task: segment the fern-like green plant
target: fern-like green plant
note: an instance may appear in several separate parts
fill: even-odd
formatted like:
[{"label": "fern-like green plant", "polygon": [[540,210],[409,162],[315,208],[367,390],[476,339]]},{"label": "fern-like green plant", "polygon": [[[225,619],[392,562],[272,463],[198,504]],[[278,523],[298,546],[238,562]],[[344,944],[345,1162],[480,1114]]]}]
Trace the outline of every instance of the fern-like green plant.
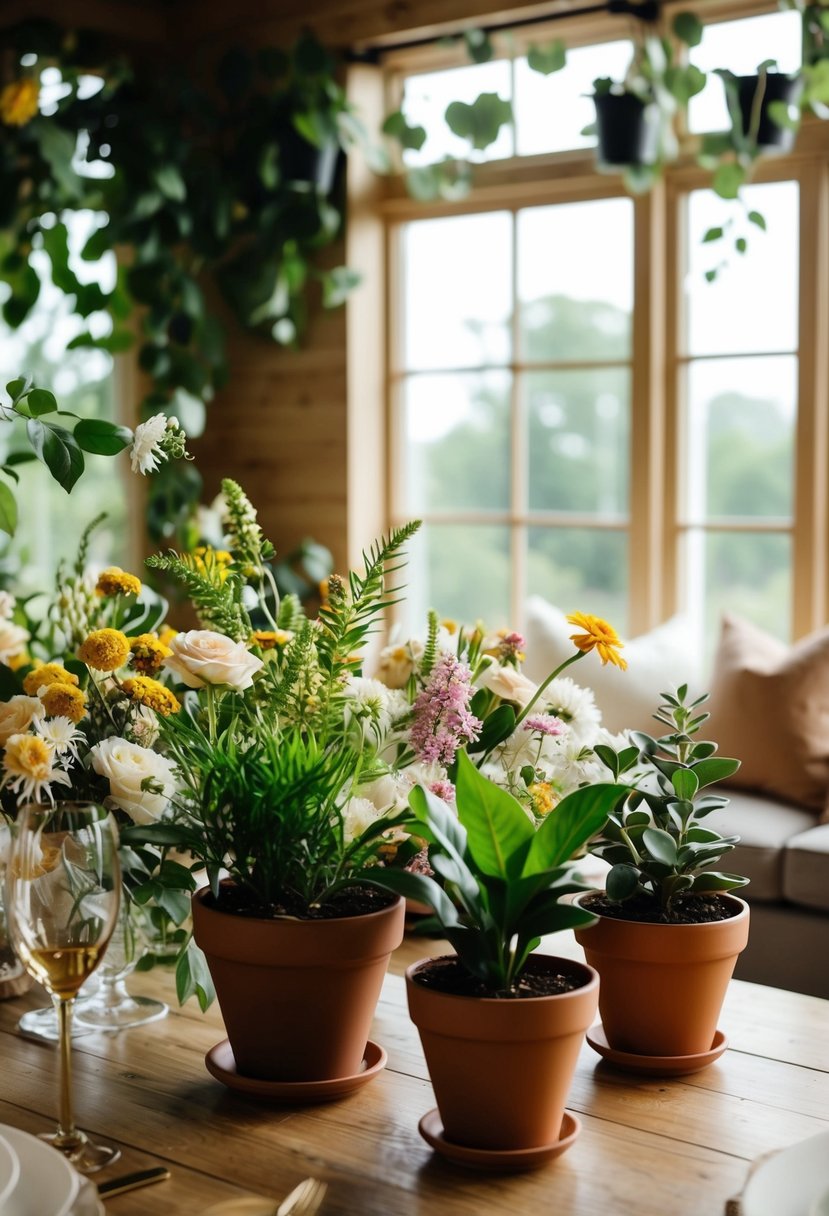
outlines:
[{"label": "fern-like green plant", "polygon": [[235,571],[223,569],[208,549],[200,558],[187,553],[179,554],[171,550],[166,554],[157,554],[148,558],[146,564],[150,567],[170,574],[184,585],[203,627],[224,634],[236,641],[246,640],[250,636],[252,628],[250,618],[242,602],[242,581]]}]

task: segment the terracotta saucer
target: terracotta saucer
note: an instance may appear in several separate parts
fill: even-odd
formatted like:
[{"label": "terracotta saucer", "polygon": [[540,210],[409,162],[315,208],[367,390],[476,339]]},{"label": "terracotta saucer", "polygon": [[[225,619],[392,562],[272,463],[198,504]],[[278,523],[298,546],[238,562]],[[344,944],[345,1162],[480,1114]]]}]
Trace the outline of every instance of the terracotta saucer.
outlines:
[{"label": "terracotta saucer", "polygon": [[728,1045],[728,1040],[722,1031],[717,1030],[710,1050],[706,1052],[674,1056],[653,1056],[636,1054],[613,1049],[609,1044],[600,1022],[589,1029],[586,1038],[591,1047],[608,1062],[621,1069],[633,1072],[666,1076],[690,1074],[701,1070],[713,1063],[723,1054]]},{"label": "terracotta saucer", "polygon": [[387,1053],[381,1046],[369,1040],[366,1045],[361,1069],[353,1075],[330,1079],[304,1082],[272,1081],[248,1077],[238,1073],[229,1040],[225,1039],[214,1046],[205,1056],[206,1067],[213,1077],[230,1088],[250,1096],[278,1103],[293,1104],[321,1103],[340,1099],[363,1086],[381,1072],[387,1061]]},{"label": "terracotta saucer", "polygon": [[476,1149],[450,1141],[445,1138],[438,1109],[434,1108],[421,1118],[418,1127],[421,1136],[437,1153],[456,1164],[477,1170],[511,1172],[538,1168],[567,1150],[573,1143],[581,1130],[580,1120],[568,1110],[564,1112],[559,1139],[551,1144],[524,1150],[502,1150]]}]

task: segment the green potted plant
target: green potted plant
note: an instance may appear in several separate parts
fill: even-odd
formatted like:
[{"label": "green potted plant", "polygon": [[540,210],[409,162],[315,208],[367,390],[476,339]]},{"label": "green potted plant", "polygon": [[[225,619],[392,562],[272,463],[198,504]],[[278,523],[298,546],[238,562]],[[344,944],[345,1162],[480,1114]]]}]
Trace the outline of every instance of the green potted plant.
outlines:
[{"label": "green potted plant", "polygon": [[664,163],[677,157],[677,141],[674,129],[675,116],[704,86],[706,77],[696,66],[683,61],[675,50],[676,43],[687,49],[697,45],[702,37],[702,25],[692,13],[682,12],[675,16],[672,25],[673,40],[659,37],[655,31],[645,32],[637,43],[625,80],[620,82],[604,77],[594,80],[595,128],[587,128],[598,138],[597,157],[600,166],[612,170],[626,169],[629,185],[634,189],[648,189]]},{"label": "green potted plant", "polygon": [[703,791],[734,774],[740,762],[715,755],[716,744],[695,739],[708,714],[699,711],[706,695],[687,704],[687,686],[672,694],[666,693],[656,717],[669,731],[658,738],[634,732],[631,745],[618,751],[599,745],[595,750],[615,778],[633,782],[627,798],[611,812],[606,825],[590,850],[610,864],[605,891],[579,896],[577,903],[599,917],[593,926],[575,931],[588,959],[601,975],[600,1009],[604,1039],[593,1035],[594,1042],[609,1049],[622,1065],[649,1067],[658,1063],[681,1072],[705,1065],[725,1044],[716,1027],[725,993],[739,953],[748,942],[749,906],[731,892],[747,884],[744,877],[718,870],[717,862],[738,843],[738,836],[723,836],[699,821],[728,803],[724,796]]},{"label": "green potted plant", "polygon": [[430,906],[455,955],[421,961],[408,968],[406,980],[410,1013],[419,1031],[439,1109],[421,1119],[421,1132],[437,1151],[471,1165],[517,1168],[539,1164],[571,1143],[579,1123],[564,1111],[564,1103],[586,1028],[593,1021],[597,1000],[596,971],[580,962],[533,953],[543,935],[592,921],[592,913],[560,902],[562,896],[579,888],[568,862],[601,827],[627,789],[614,784],[586,786],[567,794],[537,828],[517,799],[482,775],[464,751],[458,754],[455,809],[421,786],[411,792],[412,830],[430,842],[429,860],[442,885],[430,876],[398,870],[368,872],[367,880]]}]

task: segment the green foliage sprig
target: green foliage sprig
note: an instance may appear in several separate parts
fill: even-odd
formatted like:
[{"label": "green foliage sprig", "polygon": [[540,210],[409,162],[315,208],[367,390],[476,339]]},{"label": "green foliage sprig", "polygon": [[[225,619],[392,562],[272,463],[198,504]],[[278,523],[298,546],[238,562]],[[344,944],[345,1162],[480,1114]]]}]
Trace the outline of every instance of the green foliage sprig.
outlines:
[{"label": "green foliage sprig", "polygon": [[602,784],[583,787],[565,796],[537,829],[512,795],[486,779],[462,751],[458,754],[456,813],[435,795],[418,785],[410,796],[415,831],[430,842],[429,859],[443,885],[428,877],[402,870],[366,871],[365,880],[428,904],[435,911],[435,920],[453,946],[463,967],[495,995],[513,992],[529,956],[546,934],[591,923],[595,918],[579,908],[559,902],[564,894],[583,889],[567,863],[604,824],[610,812],[628,792],[622,785]]},{"label": "green foliage sprig", "polygon": [[184,585],[203,627],[226,635],[236,641],[246,640],[251,634],[251,621],[242,603],[242,579],[234,572],[223,569],[209,550],[202,556],[170,552],[149,557],[145,563],[151,568],[171,574]]},{"label": "green foliage sprig", "polygon": [[606,828],[590,850],[610,864],[606,887],[608,898],[621,903],[639,896],[652,901],[667,921],[673,917],[677,899],[684,894],[707,895],[739,888],[749,881],[744,877],[714,869],[720,858],[738,843],[739,836],[723,836],[698,821],[728,804],[728,798],[715,794],[699,795],[702,790],[731,776],[739,767],[739,760],[717,756],[714,742],[694,740],[709,715],[698,708],[707,700],[707,693],[686,705],[688,688],[684,684],[674,694],[662,693],[664,700],[655,717],[670,730],[657,739],[643,733],[632,732],[633,745],[616,752],[610,747],[596,746],[595,752],[617,780],[625,774],[635,775],[636,787],[623,804],[610,813]]}]

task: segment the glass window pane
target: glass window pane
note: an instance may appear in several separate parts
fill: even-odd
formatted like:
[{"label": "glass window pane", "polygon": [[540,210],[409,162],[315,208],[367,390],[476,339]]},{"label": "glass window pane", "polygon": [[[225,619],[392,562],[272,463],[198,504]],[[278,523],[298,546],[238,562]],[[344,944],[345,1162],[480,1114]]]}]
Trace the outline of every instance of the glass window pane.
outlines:
[{"label": "glass window pane", "polygon": [[626,533],[607,530],[579,528],[551,528],[533,527],[528,530],[528,595],[540,595],[566,612],[579,611],[599,616],[609,621],[623,636],[627,628],[628,542]]},{"label": "glass window pane", "polygon": [[507,362],[511,352],[510,331],[512,262],[512,222],[508,212],[493,213],[418,221],[403,227],[404,299],[403,352],[404,366],[410,370],[468,367]]},{"label": "glass window pane", "polygon": [[510,461],[510,376],[503,371],[468,375],[426,375],[410,377],[405,384],[406,496],[407,509],[417,514],[433,510],[455,508],[506,509],[509,503]]},{"label": "glass window pane", "polygon": [[630,374],[626,368],[528,372],[525,379],[529,432],[529,509],[586,512],[606,517],[623,517],[627,514],[630,428]]},{"label": "glass window pane", "polygon": [[469,141],[453,134],[443,118],[447,107],[454,100],[472,104],[481,93],[495,93],[503,100],[511,100],[511,74],[509,60],[497,60],[488,63],[414,75],[405,79],[402,110],[410,124],[422,126],[428,134],[420,150],[405,150],[404,157],[405,164],[411,167],[431,164],[449,157],[479,161],[503,158],[513,155],[513,137],[511,124],[502,126],[495,142],[482,152],[471,150]]},{"label": "glass window pane", "polygon": [[525,209],[518,214],[518,281],[522,350],[524,360],[586,359],[605,360],[630,355],[630,322],[633,300],[633,207],[629,198],[616,198]]},{"label": "glass window pane", "polygon": [[687,517],[691,523],[708,518],[751,516],[789,518],[793,515],[794,447],[797,400],[797,359],[793,357],[702,360],[693,362],[688,370],[686,454]]},{"label": "glass window pane", "polygon": [[716,646],[722,613],[728,612],[743,616],[785,642],[791,639],[790,605],[791,601],[791,538],[785,534],[733,532],[708,533],[693,529],[686,537],[686,565],[690,615],[699,641],[704,639],[704,650],[709,660]]},{"label": "glass window pane", "polygon": [[775,60],[779,71],[789,73],[797,71],[802,64],[801,21],[798,12],[790,11],[757,16],[745,19],[706,25],[701,45],[691,51],[691,61],[709,75],[704,90],[690,101],[688,112],[689,129],[694,133],[726,129],[730,126],[721,78],[712,74],[715,68],[726,68],[738,75],[753,75],[761,63],[770,59]]},{"label": "glass window pane", "polygon": [[[767,224],[766,232],[747,222],[741,204],[725,202],[709,190],[693,191],[688,198],[688,237],[689,265],[684,284],[687,325],[687,354],[704,354],[796,350],[798,342],[798,265],[799,187],[794,181],[749,186],[744,192],[747,207],[762,212]],[[730,240],[727,249],[728,263],[712,284],[705,280],[704,271],[715,265],[723,255],[714,244],[702,244],[702,237],[709,228],[732,222],[732,236],[745,235],[750,243],[746,256],[736,253]]]},{"label": "glass window pane", "polygon": [[483,620],[488,628],[495,629],[509,626],[511,581],[508,530],[505,526],[430,524],[423,528],[410,545],[407,565],[402,581],[406,583],[404,610],[406,627],[422,636],[425,632],[427,611],[432,607],[443,617],[466,623]]},{"label": "glass window pane", "polygon": [[545,76],[529,68],[525,56],[515,61],[515,112],[518,155],[527,155],[595,146],[596,135],[582,135],[583,129],[595,121],[595,110],[592,99],[593,81],[596,77],[610,76],[617,80],[623,78],[631,61],[632,45],[628,40],[568,49],[566,65],[561,71]]}]

